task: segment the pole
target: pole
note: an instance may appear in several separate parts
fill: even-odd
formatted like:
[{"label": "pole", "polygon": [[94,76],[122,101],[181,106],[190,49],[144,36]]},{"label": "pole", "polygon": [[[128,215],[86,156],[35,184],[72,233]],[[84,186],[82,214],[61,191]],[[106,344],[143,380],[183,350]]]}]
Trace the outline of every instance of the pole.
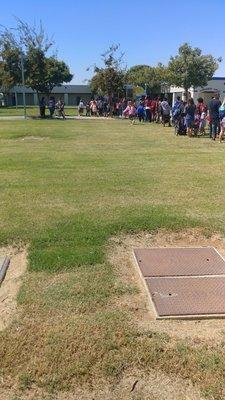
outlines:
[{"label": "pole", "polygon": [[26,106],[25,89],[25,85],[24,70],[24,64],[23,53],[21,53],[21,72],[22,78],[23,94],[23,99],[24,115],[24,119],[28,118],[27,117]]}]

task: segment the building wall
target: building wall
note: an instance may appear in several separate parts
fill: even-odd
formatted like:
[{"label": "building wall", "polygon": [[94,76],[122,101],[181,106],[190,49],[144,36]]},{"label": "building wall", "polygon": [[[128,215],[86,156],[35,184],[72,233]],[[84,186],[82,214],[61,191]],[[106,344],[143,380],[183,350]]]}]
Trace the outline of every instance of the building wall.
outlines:
[{"label": "building wall", "polygon": [[[207,104],[213,96],[213,95],[218,94],[220,95],[220,99],[223,100],[225,96],[225,77],[214,77],[212,80],[208,81],[207,85],[203,87],[199,87],[195,89],[191,88],[189,94],[194,100],[196,102],[199,97],[202,97]],[[179,87],[171,86],[170,88],[170,92],[173,93],[173,104],[177,96],[184,98],[184,89]]]},{"label": "building wall", "polygon": [[[54,87],[52,93],[49,95],[44,94],[40,94],[39,97],[44,96],[47,102],[49,97],[53,96],[57,102],[61,97],[64,101],[66,106],[77,106],[79,100],[82,99],[86,102],[91,100],[92,96],[90,88],[88,85],[68,85],[64,86]],[[12,88],[7,98],[7,105],[10,106],[17,106],[15,105],[22,106],[23,104],[23,87],[19,86],[15,86],[17,87]],[[38,96],[33,90],[29,88],[25,88],[25,97],[27,106],[33,106],[39,104]]]}]

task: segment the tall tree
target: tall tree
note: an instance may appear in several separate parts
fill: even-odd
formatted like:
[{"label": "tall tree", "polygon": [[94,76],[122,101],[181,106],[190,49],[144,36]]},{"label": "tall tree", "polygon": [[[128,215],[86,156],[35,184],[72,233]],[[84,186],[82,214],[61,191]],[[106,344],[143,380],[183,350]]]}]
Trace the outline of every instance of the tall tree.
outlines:
[{"label": "tall tree", "polygon": [[123,64],[123,59],[124,53],[117,55],[120,45],[111,45],[107,51],[101,56],[103,63],[103,67],[94,66],[94,75],[90,81],[90,85],[93,91],[94,92],[101,95],[107,95],[111,99],[115,97],[123,95],[124,91],[125,77],[125,68]]},{"label": "tall tree", "polygon": [[56,86],[61,84],[64,82],[70,82],[73,76],[70,72],[69,68],[64,62],[59,60],[54,57],[46,57],[43,51],[35,48],[30,48],[27,53],[25,68],[26,85],[36,91],[38,95],[42,93],[50,94],[55,85]]},{"label": "tall tree", "polygon": [[178,55],[171,57],[168,65],[168,69],[170,74],[170,78],[171,84],[178,86],[183,87],[185,91],[185,96],[187,100],[188,96],[188,92],[191,87],[201,87],[207,84],[208,80],[212,78],[219,65],[219,62],[221,62],[221,58],[216,59],[211,55],[203,55],[201,49],[197,48],[192,48],[188,43],[184,43],[178,50]]},{"label": "tall tree", "polygon": [[157,66],[153,67],[146,65],[136,65],[132,67],[127,71],[126,75],[126,79],[127,83],[131,84],[145,88],[149,92],[156,93],[160,93],[162,85],[165,85],[168,79],[167,68],[163,65],[160,62]]},{"label": "tall tree", "polygon": [[38,93],[50,93],[55,85],[59,85],[65,82],[70,82],[73,76],[70,72],[68,67],[64,62],[57,59],[55,54],[48,56],[48,52],[53,47],[53,42],[46,33],[41,23],[40,23],[39,27],[31,26],[19,19],[17,19],[17,25],[15,30],[11,30],[7,28],[3,29],[0,34],[0,55],[1,59],[0,70],[0,85],[3,91],[9,90],[13,86],[17,84],[21,84],[21,58],[22,56],[25,68],[25,84],[34,90]]}]

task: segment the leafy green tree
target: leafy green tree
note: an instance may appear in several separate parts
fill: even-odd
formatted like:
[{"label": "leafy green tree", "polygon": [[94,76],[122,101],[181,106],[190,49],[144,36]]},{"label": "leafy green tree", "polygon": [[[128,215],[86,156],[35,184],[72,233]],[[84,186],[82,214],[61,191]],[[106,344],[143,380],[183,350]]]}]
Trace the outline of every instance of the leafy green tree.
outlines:
[{"label": "leafy green tree", "polygon": [[168,69],[170,76],[170,83],[176,86],[183,87],[185,91],[185,96],[187,100],[188,96],[188,92],[191,87],[201,87],[207,84],[208,80],[212,78],[219,65],[219,62],[221,62],[221,58],[216,59],[211,55],[203,55],[201,50],[198,48],[192,48],[188,43],[184,43],[183,45],[179,47],[178,53],[175,57],[171,57],[168,65]]},{"label": "leafy green tree", "polygon": [[57,59],[56,55],[48,56],[49,49],[53,46],[53,41],[47,36],[41,23],[39,27],[31,26],[19,19],[17,19],[17,28],[13,31],[5,27],[0,34],[0,56],[1,60],[0,67],[0,86],[2,91],[6,92],[13,86],[21,83],[21,56],[23,59],[25,70],[25,82],[26,86],[31,88],[38,93],[50,93],[55,85],[59,85],[65,82],[70,82],[73,76],[70,72],[69,68],[66,63]]},{"label": "leafy green tree", "polygon": [[123,53],[118,56],[117,53],[119,49],[119,45],[111,45],[107,51],[102,55],[103,67],[94,66],[94,75],[90,81],[90,85],[93,92],[102,95],[107,95],[111,99],[114,97],[118,97],[124,94],[125,76],[125,69],[123,65]]},{"label": "leafy green tree", "polygon": [[64,82],[70,82],[73,76],[70,72],[69,67],[62,61],[57,60],[55,57],[46,57],[43,51],[35,48],[30,48],[26,56],[25,71],[26,85],[31,88],[39,94],[42,93],[50,94],[54,86],[62,84]]},{"label": "leafy green tree", "polygon": [[132,84],[136,86],[140,86],[144,88],[149,92],[156,93],[160,93],[162,89],[161,89],[163,84],[164,86],[168,79],[167,68],[163,65],[160,62],[156,67],[152,67],[148,65],[136,65],[132,67],[127,71],[126,75],[126,79],[127,83]]}]

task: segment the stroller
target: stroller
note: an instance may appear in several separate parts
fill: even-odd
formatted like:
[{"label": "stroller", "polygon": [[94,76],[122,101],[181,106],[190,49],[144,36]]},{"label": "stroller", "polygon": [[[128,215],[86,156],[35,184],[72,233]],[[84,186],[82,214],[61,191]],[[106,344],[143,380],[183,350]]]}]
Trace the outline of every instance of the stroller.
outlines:
[{"label": "stroller", "polygon": [[186,135],[187,130],[186,128],[185,119],[185,115],[186,114],[182,113],[178,115],[176,119],[175,117],[173,123],[174,121],[175,134],[178,135]]}]

